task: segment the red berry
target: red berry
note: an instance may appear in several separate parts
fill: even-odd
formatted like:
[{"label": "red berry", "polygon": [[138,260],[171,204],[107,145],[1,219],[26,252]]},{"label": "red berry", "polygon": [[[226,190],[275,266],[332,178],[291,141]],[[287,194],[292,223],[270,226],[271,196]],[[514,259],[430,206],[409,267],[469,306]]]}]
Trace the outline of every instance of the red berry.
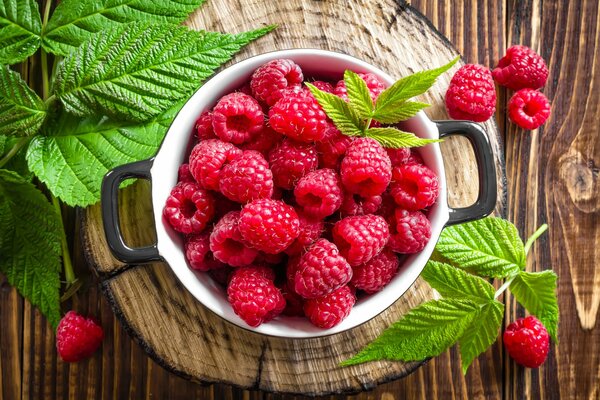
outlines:
[{"label": "red berry", "polygon": [[[363,79],[367,85],[371,96],[372,100],[375,101],[381,92],[385,90],[386,86],[377,76],[371,73],[358,73],[359,77]],[[343,80],[340,80],[337,84],[334,90],[334,94],[348,102],[347,89]]]},{"label": "red berry", "polygon": [[200,140],[214,139],[217,138],[214,132],[212,125],[213,118],[212,117],[212,112],[204,111],[197,120],[195,125],[197,138]]},{"label": "red berry", "polygon": [[246,203],[253,200],[261,198],[270,198],[273,192],[273,176],[268,164],[262,154],[257,151],[250,150],[244,151],[241,156],[222,168],[219,185],[221,193],[228,198],[239,203]]},{"label": "red berry", "polygon": [[401,207],[408,210],[421,210],[434,204],[439,194],[439,182],[437,177],[434,172],[424,165],[414,164],[402,165],[393,169],[392,180],[390,187],[390,192],[397,204]]},{"label": "red berry", "polygon": [[348,286],[344,286],[323,297],[306,301],[304,307],[305,314],[309,319],[311,323],[320,328],[328,329],[337,325],[348,316],[356,301],[356,297],[352,291]]},{"label": "red berry", "polygon": [[358,194],[364,197],[374,196],[382,194],[386,189],[391,179],[392,174],[390,159],[385,150],[377,141],[371,138],[362,137],[354,140],[348,148],[341,164],[340,173],[344,186],[349,192]]},{"label": "red berry", "polygon": [[405,164],[424,164],[424,161],[422,157],[415,149],[411,149],[410,155],[406,161]]},{"label": "red berry", "polygon": [[163,210],[163,215],[172,227],[176,231],[186,234],[199,233],[203,231],[214,215],[214,201],[212,196],[208,191],[201,188],[198,184],[191,182],[181,182],[172,189]]},{"label": "red berry", "polygon": [[390,224],[390,236],[388,244],[393,251],[403,254],[410,254],[418,252],[422,250],[428,242],[431,236],[431,228],[430,223],[426,216],[421,211],[409,211],[401,209],[396,209],[392,222]]},{"label": "red berry", "polygon": [[508,112],[510,120],[522,128],[531,130],[539,127],[547,120],[550,114],[550,105],[548,100],[543,93],[532,89],[521,89],[514,94],[509,101],[508,106]]},{"label": "red berry", "polygon": [[346,192],[340,210],[342,216],[352,216],[370,214],[375,214],[378,210],[382,203],[382,196],[374,196],[364,197],[354,194]]},{"label": "red berry", "polygon": [[334,241],[340,252],[346,259],[351,266],[356,266],[367,262],[381,251],[386,244],[390,235],[388,225],[383,217],[376,215],[365,215],[359,216],[347,217],[335,223],[332,233]]},{"label": "red berry", "polygon": [[267,279],[271,281],[275,281],[275,273],[272,268],[262,265],[249,265],[251,266],[242,267],[235,270],[237,272],[234,272],[238,279],[245,278],[253,276],[254,277],[259,277]]},{"label": "red berry", "polygon": [[291,60],[287,59],[276,59],[268,62],[255,70],[251,78],[250,85],[254,96],[259,100],[264,102],[270,106],[274,105],[281,96],[281,91],[286,88],[292,86],[299,86],[302,82],[304,78],[301,68]]},{"label": "red berry", "polygon": [[178,183],[181,182],[196,182],[191,174],[189,167],[189,164],[185,163],[179,167],[178,172]]},{"label": "red berry", "polygon": [[304,142],[318,141],[322,139],[331,125],[327,116],[315,98],[307,91],[300,91],[302,92],[288,94],[281,98],[273,105],[269,112],[269,125],[276,131],[293,139]]},{"label": "red berry", "polygon": [[322,219],[332,214],[341,206],[343,198],[343,192],[340,179],[336,172],[332,169],[320,169],[309,173],[299,180],[294,190],[294,194],[296,201],[307,215],[313,218]]},{"label": "red berry", "polygon": [[386,247],[383,251],[366,263],[357,266],[353,268],[353,276],[351,283],[355,288],[360,289],[370,294],[380,291],[386,285],[390,282],[398,270],[400,262],[398,256],[390,249]]},{"label": "red berry", "polygon": [[273,173],[274,184],[278,187],[288,190],[292,189],[298,181],[298,180],[311,171],[315,170],[318,164],[317,153],[314,145],[295,141],[289,139],[285,139],[275,148],[270,152],[268,158],[270,167]]},{"label": "red berry", "polygon": [[262,130],[264,122],[264,116],[260,104],[253,98],[241,92],[235,92],[224,96],[217,103],[213,110],[212,124],[215,134],[223,141],[239,144],[250,141],[256,134]]},{"label": "red berry", "polygon": [[238,267],[250,265],[254,261],[258,254],[258,250],[250,247],[244,242],[239,228],[240,212],[232,211],[225,215],[214,227],[210,237],[210,249],[213,253],[214,257],[219,260],[234,267]]},{"label": "red berry", "polygon": [[300,258],[294,278],[294,290],[301,296],[308,299],[321,297],[347,284],[352,279],[352,268],[340,253],[336,245],[325,239],[319,239]]},{"label": "red berry", "polygon": [[354,139],[353,138],[343,134],[335,127],[331,127],[327,132],[326,137],[321,141],[316,143],[316,148],[318,152],[319,160],[319,168],[331,168],[337,170],[340,168],[340,164],[345,154],[348,147]]},{"label": "red berry", "polygon": [[243,144],[239,147],[243,150],[254,150],[260,152],[266,158],[271,150],[281,141],[282,135],[276,132],[268,126],[264,126],[262,130],[256,134],[250,141]]},{"label": "red berry", "polygon": [[299,212],[298,214],[300,231],[299,235],[289,247],[285,251],[285,253],[291,256],[300,254],[320,237],[323,230],[324,224],[322,220],[311,219],[304,214]]},{"label": "red berry", "polygon": [[220,261],[214,259],[212,252],[210,250],[210,232],[205,232],[197,235],[190,235],[186,238],[184,246],[185,256],[191,268],[200,271],[207,271],[213,269],[218,269],[226,266]]},{"label": "red berry", "polygon": [[391,160],[392,168],[409,162],[411,154],[411,150],[408,148],[401,148],[395,149],[388,148],[386,151]]},{"label": "red berry", "polygon": [[334,92],[334,88],[331,83],[323,81],[315,81],[311,83],[320,90],[328,93],[332,93]]},{"label": "red berry", "polygon": [[536,318],[532,316],[519,319],[509,325],[506,329],[503,335],[503,339],[505,347],[510,356],[519,364],[531,368],[536,368],[543,364],[549,351],[549,336],[547,331],[543,324]]},{"label": "red berry", "polygon": [[59,354],[63,361],[68,362],[76,362],[88,358],[98,349],[102,342],[104,336],[102,328],[96,321],[90,318],[86,318],[73,311],[68,311],[59,323],[56,333],[56,346]]},{"label": "red berry", "polygon": [[269,254],[274,254],[279,253],[286,249],[298,236],[300,231],[300,223],[297,214],[292,206],[286,204],[282,201],[278,200],[264,199],[259,199],[251,202],[244,206],[241,212],[239,222],[239,229],[245,241],[255,248]]},{"label": "red berry", "polygon": [[205,188],[217,191],[219,190],[219,176],[222,168],[228,163],[241,156],[242,151],[230,143],[224,142],[220,140],[212,139],[202,141],[196,145],[192,150],[189,159],[190,171],[195,180],[201,184]]},{"label": "red berry", "polygon": [[501,85],[513,90],[517,90],[525,88],[538,89],[545,85],[549,72],[544,59],[533,50],[525,46],[520,45],[516,45],[507,49],[506,54],[499,62],[497,66],[492,72],[494,79]]},{"label": "red berry", "polygon": [[452,78],[448,89],[445,96],[446,108],[450,117],[454,119],[462,119],[480,122],[488,120],[495,113],[496,94],[495,87],[491,73],[488,68],[475,64],[466,64],[457,71]]}]

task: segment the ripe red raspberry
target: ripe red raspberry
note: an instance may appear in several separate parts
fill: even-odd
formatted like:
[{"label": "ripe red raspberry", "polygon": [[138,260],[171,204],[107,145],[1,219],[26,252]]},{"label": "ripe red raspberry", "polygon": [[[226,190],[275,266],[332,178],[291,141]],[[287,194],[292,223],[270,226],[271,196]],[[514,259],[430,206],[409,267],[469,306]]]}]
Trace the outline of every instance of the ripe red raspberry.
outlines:
[{"label": "ripe red raspberry", "polygon": [[403,254],[410,254],[419,252],[426,246],[431,236],[431,228],[430,223],[426,216],[421,211],[409,211],[401,209],[396,209],[392,222],[390,222],[390,236],[388,246],[394,251]]},{"label": "ripe red raspberry", "polygon": [[491,73],[488,68],[475,64],[466,64],[457,71],[452,78],[448,89],[445,96],[446,108],[450,117],[454,119],[462,119],[480,122],[488,120],[495,113],[496,95],[495,87]]},{"label": "ripe red raspberry", "polygon": [[332,84],[328,82],[322,81],[315,81],[311,83],[320,90],[329,93],[334,93],[334,88]]},{"label": "ripe red raspberry", "polygon": [[240,212],[232,211],[225,215],[214,227],[210,237],[210,249],[216,259],[221,261],[234,267],[238,267],[250,265],[254,261],[258,254],[258,250],[250,247],[244,242],[239,228]]},{"label": "ripe red raspberry", "polygon": [[400,165],[405,164],[410,160],[411,152],[410,148],[401,148],[395,149],[387,148],[386,150],[391,162],[393,168]]},{"label": "ripe red raspberry", "polygon": [[362,197],[358,195],[346,192],[340,210],[342,216],[351,216],[371,214],[375,214],[378,210],[382,203],[382,196],[377,195],[377,196]]},{"label": "ripe red raspberry", "polygon": [[316,148],[318,152],[319,160],[319,168],[331,168],[337,170],[340,168],[340,164],[345,154],[347,149],[354,139],[353,138],[343,134],[335,127],[331,127],[327,132],[326,137],[321,141],[316,143]]},{"label": "ripe red raspberry", "polygon": [[273,176],[268,164],[262,154],[256,151],[249,150],[244,152],[241,156],[224,166],[221,172],[219,185],[221,193],[228,198],[239,203],[246,203],[253,200],[261,198],[270,198],[273,192]]},{"label": "ripe red raspberry", "polygon": [[196,182],[191,174],[189,167],[189,164],[185,163],[179,167],[178,172],[178,183],[181,182]]},{"label": "ripe red raspberry", "polygon": [[305,299],[322,297],[347,284],[352,279],[352,268],[340,253],[336,245],[325,239],[318,239],[301,257],[294,275],[294,291]]},{"label": "ripe red raspberry", "polygon": [[102,342],[104,336],[102,327],[92,318],[86,318],[73,311],[68,311],[60,321],[56,333],[56,346],[59,354],[63,361],[68,362],[76,362],[89,357],[98,349]]},{"label": "ripe red raspberry", "polygon": [[505,56],[499,60],[497,67],[492,72],[493,78],[501,85],[513,90],[517,90],[525,88],[538,89],[545,85],[549,72],[544,59],[533,50],[525,46],[520,45],[516,45],[507,49]]},{"label": "ripe red raspberry", "polygon": [[344,286],[323,297],[306,301],[304,307],[305,314],[309,319],[312,324],[320,328],[328,329],[337,325],[348,316],[356,301],[356,297],[352,291],[348,286]]},{"label": "ripe red raspberry", "polygon": [[286,306],[282,313],[283,315],[292,316],[304,316],[303,308],[304,304],[304,300],[301,296],[294,292],[287,282],[283,284],[281,291],[286,302]]},{"label": "ripe red raspberry", "polygon": [[176,231],[186,234],[199,233],[203,231],[214,215],[214,200],[210,192],[201,188],[198,184],[191,182],[181,182],[172,189],[163,210],[163,215],[172,227]]},{"label": "ripe red raspberry", "polygon": [[299,179],[311,171],[315,170],[318,165],[317,153],[314,145],[295,141],[288,139],[284,139],[279,145],[270,152],[268,158],[270,167],[273,173],[274,184],[278,187],[288,190],[292,189]]},{"label": "ripe red raspberry", "polygon": [[401,207],[408,210],[421,210],[434,204],[439,194],[439,182],[437,177],[434,172],[424,165],[414,164],[406,164],[393,168],[392,180],[390,187],[390,192],[394,198],[395,202]]},{"label": "ripe red raspberry", "polygon": [[195,125],[197,138],[200,140],[214,139],[217,138],[214,132],[212,125],[213,118],[212,117],[212,112],[204,111],[197,120]]},{"label": "ripe red raspberry", "polygon": [[255,248],[269,254],[274,254],[279,253],[286,249],[298,236],[300,231],[299,227],[300,223],[297,214],[292,206],[286,204],[282,201],[278,200],[264,199],[259,199],[251,202],[244,206],[241,212],[239,222],[239,229],[245,241]]},{"label": "ripe red raspberry", "polygon": [[250,141],[241,145],[240,148],[243,150],[254,150],[260,152],[266,158],[271,150],[281,141],[282,135],[276,132],[268,126],[264,126],[262,130],[255,135]]},{"label": "ripe red raspberry", "polygon": [[366,197],[379,195],[385,191],[391,179],[392,175],[390,159],[385,150],[377,141],[371,138],[362,137],[354,140],[348,148],[341,164],[340,173],[344,187],[349,191],[360,195]]},{"label": "ripe red raspberry", "polygon": [[192,269],[204,272],[213,269],[218,269],[226,266],[220,261],[214,259],[212,252],[210,250],[210,232],[204,232],[196,235],[190,235],[185,238],[184,250],[186,259]]},{"label": "ripe red raspberry", "polygon": [[266,103],[270,106],[274,105],[281,96],[281,91],[290,86],[297,86],[301,84],[304,78],[301,68],[291,60],[287,59],[276,59],[268,62],[255,70],[251,78],[250,85],[255,98]]},{"label": "ripe red raspberry", "polygon": [[383,249],[387,242],[390,235],[388,225],[383,217],[376,215],[357,216],[347,217],[335,223],[332,231],[334,242],[338,247],[340,252],[346,259],[351,266],[355,266],[366,263]]},{"label": "ripe red raspberry", "polygon": [[238,279],[245,278],[253,276],[254,277],[259,277],[267,279],[274,282],[276,275],[272,268],[267,266],[261,265],[251,265],[249,266],[241,267],[235,270],[234,272]]},{"label": "ripe red raspberry", "polygon": [[549,351],[549,336],[547,331],[543,324],[536,318],[532,316],[519,319],[509,325],[506,329],[503,335],[504,346],[511,357],[519,364],[529,368],[536,368],[543,364]]},{"label": "ripe red raspberry", "polygon": [[[359,77],[361,77],[366,83],[370,93],[372,100],[375,101],[381,92],[385,90],[386,86],[377,76],[371,73],[358,73]],[[346,101],[349,101],[344,80],[340,80],[337,84],[334,90],[334,94]]]},{"label": "ripe red raspberry", "polygon": [[215,135],[224,141],[239,144],[247,142],[251,140],[255,134],[262,130],[264,122],[264,115],[260,104],[253,98],[241,92],[236,92],[223,96],[217,103],[213,110],[212,123]]},{"label": "ripe red raspberry", "polygon": [[228,163],[241,156],[242,151],[230,143],[224,142],[220,140],[212,139],[202,141],[196,145],[192,150],[189,159],[190,171],[195,180],[201,184],[204,188],[216,191],[219,191],[219,176],[222,168]]},{"label": "ripe red raspberry", "polygon": [[276,131],[293,139],[304,142],[318,141],[323,138],[330,126],[327,116],[315,98],[307,90],[302,92],[289,94],[281,98],[272,107],[269,112],[269,125]]},{"label": "ripe red raspberry", "polygon": [[550,114],[550,105],[548,100],[543,93],[532,89],[521,89],[514,94],[509,101],[508,106],[508,112],[510,120],[522,128],[531,130],[539,127],[547,120]]},{"label": "ripe red raspberry", "polygon": [[254,271],[246,271],[257,267],[242,267],[234,271],[231,278],[227,289],[228,299],[235,313],[249,325],[255,327],[276,317],[284,310],[286,303],[282,294],[271,280]]},{"label": "ripe red raspberry", "polygon": [[386,247],[380,254],[372,258],[369,262],[360,265],[353,268],[353,276],[351,283],[355,288],[360,289],[369,294],[378,292],[391,281],[398,270],[400,262],[398,256],[390,249]]},{"label": "ripe red raspberry", "polygon": [[309,173],[299,180],[294,190],[294,194],[296,201],[302,208],[305,213],[312,218],[321,219],[333,214],[341,205],[344,196],[339,175],[332,169],[320,169]]}]

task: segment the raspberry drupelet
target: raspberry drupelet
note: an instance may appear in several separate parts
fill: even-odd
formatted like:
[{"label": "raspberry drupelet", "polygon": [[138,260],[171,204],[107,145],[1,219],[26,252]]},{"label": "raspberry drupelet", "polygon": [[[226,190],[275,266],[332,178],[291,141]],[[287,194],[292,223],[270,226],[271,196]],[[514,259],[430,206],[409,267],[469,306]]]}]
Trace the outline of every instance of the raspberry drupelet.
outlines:
[{"label": "raspberry drupelet", "polygon": [[214,214],[214,200],[212,195],[209,191],[202,189],[199,185],[194,182],[181,182],[172,189],[162,213],[173,229],[184,234],[193,234],[202,232],[211,220]]},{"label": "raspberry drupelet", "polygon": [[212,113],[212,125],[215,135],[225,142],[229,142],[235,144],[241,144],[250,141],[256,134],[262,130],[264,122],[264,116],[261,105],[252,97],[240,92],[234,92],[222,97],[215,106]]}]

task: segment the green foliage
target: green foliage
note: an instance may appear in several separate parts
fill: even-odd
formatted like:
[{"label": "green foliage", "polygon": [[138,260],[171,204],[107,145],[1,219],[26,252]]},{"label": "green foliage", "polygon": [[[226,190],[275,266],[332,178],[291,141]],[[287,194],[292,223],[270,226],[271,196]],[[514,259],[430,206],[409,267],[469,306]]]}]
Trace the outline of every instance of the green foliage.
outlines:
[{"label": "green foliage", "polygon": [[46,117],[46,105],[18,74],[8,68],[8,66],[0,65],[0,135],[19,136],[27,136],[36,133]]},{"label": "green foliage", "polygon": [[41,32],[42,26],[37,0],[0,0],[0,64],[4,64],[9,65],[19,63],[35,53],[40,46],[41,42]]}]

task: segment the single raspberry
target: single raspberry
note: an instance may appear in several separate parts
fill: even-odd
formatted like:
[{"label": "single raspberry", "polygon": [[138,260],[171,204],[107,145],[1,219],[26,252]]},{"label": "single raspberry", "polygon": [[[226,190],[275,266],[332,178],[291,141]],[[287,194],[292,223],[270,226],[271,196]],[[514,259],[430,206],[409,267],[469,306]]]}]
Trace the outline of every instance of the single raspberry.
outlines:
[{"label": "single raspberry", "polygon": [[360,195],[366,197],[379,195],[385,191],[391,179],[392,175],[390,159],[385,150],[377,141],[371,138],[362,137],[354,140],[348,148],[341,164],[340,173],[344,187],[349,191]]},{"label": "single raspberry", "polygon": [[200,234],[187,236],[185,240],[184,249],[186,259],[192,269],[204,272],[213,269],[218,269],[226,266],[225,264],[215,259],[210,249],[210,232],[205,232]]},{"label": "single raspberry", "polygon": [[189,164],[185,163],[179,167],[178,172],[178,183],[181,182],[196,182],[191,173],[189,168]]},{"label": "single raspberry", "polygon": [[256,267],[242,267],[234,271],[231,278],[227,289],[228,299],[235,313],[249,325],[255,327],[276,317],[284,310],[286,303],[282,294],[272,281],[253,271],[249,273],[245,270],[254,268]]},{"label": "single raspberry", "polygon": [[232,200],[241,203],[246,203],[253,200],[261,198],[270,198],[273,192],[273,176],[268,164],[262,154],[256,151],[250,150],[244,151],[241,156],[224,166],[221,172],[219,184],[220,190],[223,195]]},{"label": "single raspberry", "polygon": [[240,92],[234,92],[222,97],[213,109],[212,124],[215,134],[223,141],[239,144],[250,141],[254,135],[262,130],[264,122],[264,115],[260,104],[253,98]]},{"label": "single raspberry", "polygon": [[240,148],[243,150],[254,150],[260,152],[266,158],[271,150],[281,141],[282,135],[276,132],[268,126],[264,126],[262,130],[256,134],[250,141],[241,145]]},{"label": "single raspberry", "polygon": [[313,144],[303,143],[288,139],[284,139],[281,143],[270,152],[268,158],[270,167],[273,173],[274,184],[278,187],[288,190],[293,189],[298,180],[308,173],[315,170],[318,165],[317,151]]},{"label": "single raspberry", "polygon": [[414,164],[408,164],[394,167],[390,187],[390,192],[399,206],[408,210],[421,210],[434,204],[439,194],[439,183],[438,178],[433,171],[424,165]]},{"label": "single raspberry", "polygon": [[197,120],[195,125],[196,131],[196,135],[199,140],[204,140],[213,139],[217,138],[214,132],[212,125],[213,121],[212,112],[204,111]]},{"label": "single raspberry", "polygon": [[396,208],[393,221],[390,224],[390,236],[388,246],[394,251],[403,254],[410,254],[419,252],[426,246],[431,236],[431,228],[430,223],[426,216],[421,211],[410,211]]},{"label": "single raspberry", "polygon": [[331,127],[327,132],[326,136],[322,141],[315,143],[319,158],[319,168],[330,168],[338,170],[347,149],[354,139],[353,138],[343,134],[335,127]]},{"label": "single raspberry", "polygon": [[298,236],[300,231],[298,217],[293,207],[279,200],[263,199],[259,199],[246,204],[241,211],[239,222],[239,229],[244,240],[253,247],[266,253],[273,254],[279,253],[286,249]]},{"label": "single raspberry", "polygon": [[250,83],[251,88],[254,95],[257,99],[264,102],[270,106],[274,105],[281,96],[281,91],[290,86],[299,86],[302,82],[304,78],[301,68],[291,60],[287,59],[278,59],[270,61],[256,69],[252,75]]},{"label": "single raspberry", "polygon": [[387,148],[386,150],[391,162],[393,168],[400,165],[405,164],[409,161],[411,154],[411,150],[408,148],[401,148],[395,149]]},{"label": "single raspberry", "polygon": [[235,270],[234,274],[236,275],[238,279],[246,278],[251,277],[260,277],[274,282],[276,275],[272,268],[262,265],[251,265],[249,266],[241,267]]},{"label": "single raspberry", "polygon": [[352,279],[352,268],[340,253],[336,245],[325,239],[319,239],[300,258],[294,278],[294,291],[306,299],[322,297],[347,284]]},{"label": "single raspberry", "polygon": [[450,117],[454,119],[462,119],[480,122],[488,120],[495,113],[496,95],[495,86],[491,73],[488,68],[475,64],[466,64],[457,71],[452,78],[445,97],[446,108]]},{"label": "single raspberry", "polygon": [[300,232],[298,236],[291,245],[286,248],[285,253],[291,256],[300,254],[320,237],[323,230],[324,224],[322,220],[308,218],[303,212],[298,212]]},{"label": "single raspberry", "polygon": [[334,93],[334,88],[332,84],[328,82],[324,81],[313,81],[312,84],[320,90],[329,93]]},{"label": "single raspberry", "polygon": [[520,45],[516,45],[507,49],[505,56],[499,60],[497,67],[492,72],[493,78],[501,85],[513,90],[517,90],[525,88],[537,89],[543,87],[547,80],[549,72],[546,64],[543,58],[533,50],[525,46]]},{"label": "single raspberry", "polygon": [[383,249],[387,242],[390,235],[388,225],[383,217],[376,215],[364,215],[360,216],[347,217],[335,223],[332,231],[334,242],[338,247],[340,252],[346,259],[351,266],[355,266],[366,263]]},{"label": "single raspberry", "polygon": [[192,150],[189,159],[190,171],[195,180],[201,184],[204,188],[217,191],[219,190],[219,176],[222,168],[228,163],[241,156],[242,151],[230,143],[224,142],[220,140],[212,139],[202,141],[196,145]]},{"label": "single raspberry", "polygon": [[301,296],[294,292],[292,288],[286,283],[282,286],[281,291],[286,302],[286,306],[282,313],[283,315],[292,316],[304,316],[303,308],[304,304],[304,300]]},{"label": "single raspberry", "polygon": [[337,325],[349,315],[352,308],[356,302],[356,298],[352,290],[348,286],[344,286],[331,293],[323,297],[305,301],[304,310],[305,314],[309,319],[312,324],[320,328],[328,329]]},{"label": "single raspberry", "polygon": [[509,325],[506,329],[503,335],[504,346],[511,357],[519,364],[529,368],[536,368],[543,364],[549,351],[549,336],[547,330],[541,322],[533,316],[519,319]]},{"label": "single raspberry", "polygon": [[508,112],[510,120],[522,128],[532,130],[537,128],[543,124],[548,118],[550,114],[550,105],[548,100],[544,94],[538,91],[531,89],[521,89],[514,94],[509,101],[508,106]]},{"label": "single raspberry", "polygon": [[163,210],[163,215],[172,227],[176,231],[186,234],[199,233],[203,231],[214,215],[214,200],[210,192],[201,188],[198,184],[191,182],[181,182],[172,189]]},{"label": "single raspberry", "polygon": [[250,247],[244,242],[239,228],[240,212],[232,211],[225,215],[214,227],[210,237],[210,249],[216,259],[221,261],[234,267],[238,267],[250,265],[254,261],[258,254],[258,250]]},{"label": "single raspberry", "polygon": [[222,264],[225,265],[221,268],[216,269],[212,269],[208,271],[209,276],[217,283],[222,286],[226,288],[228,284],[231,275],[234,269],[228,265]]},{"label": "single raspberry", "polygon": [[[381,92],[385,90],[386,86],[377,76],[371,73],[358,73],[359,77],[363,79],[366,83],[370,93],[372,100],[375,101]],[[346,101],[348,101],[347,89],[343,80],[340,80],[336,85],[333,93]]]},{"label": "single raspberry", "polygon": [[382,198],[380,195],[374,196],[364,197],[347,192],[346,191],[340,210],[342,217],[371,214],[375,214],[378,210],[382,203]]},{"label": "single raspberry", "polygon": [[73,311],[69,311],[65,315],[59,322],[56,333],[56,344],[57,350],[62,360],[66,362],[75,362],[80,361],[89,357],[98,349],[102,342],[104,336],[102,327],[93,318],[86,318]]},{"label": "single raspberry", "polygon": [[309,173],[299,180],[294,190],[294,195],[297,203],[302,207],[304,212],[309,216],[316,219],[322,219],[334,213],[341,205],[344,196],[340,178],[336,172],[332,169],[320,169]]},{"label": "single raspberry", "polygon": [[351,283],[355,288],[360,289],[369,294],[378,292],[389,283],[397,272],[400,264],[398,256],[390,249],[386,247],[383,251],[366,263],[353,268],[353,276]]},{"label": "single raspberry", "polygon": [[276,131],[293,139],[304,142],[318,141],[323,138],[330,126],[327,116],[315,98],[307,90],[302,92],[289,94],[278,100],[272,107],[269,112],[269,125]]}]

